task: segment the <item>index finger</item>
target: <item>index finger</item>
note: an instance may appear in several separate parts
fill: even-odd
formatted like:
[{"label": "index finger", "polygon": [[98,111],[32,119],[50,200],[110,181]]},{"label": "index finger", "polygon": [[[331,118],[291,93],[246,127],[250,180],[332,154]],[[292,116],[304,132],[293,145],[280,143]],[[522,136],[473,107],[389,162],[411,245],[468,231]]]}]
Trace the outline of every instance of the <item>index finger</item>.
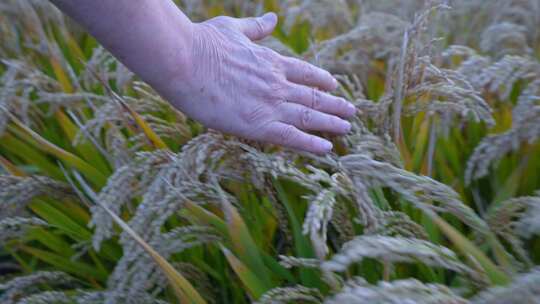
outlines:
[{"label": "index finger", "polygon": [[322,90],[328,91],[332,91],[336,89],[338,84],[336,79],[327,71],[299,59],[291,57],[284,57],[285,62],[284,66],[286,78],[290,81],[295,83],[312,87],[316,87]]}]

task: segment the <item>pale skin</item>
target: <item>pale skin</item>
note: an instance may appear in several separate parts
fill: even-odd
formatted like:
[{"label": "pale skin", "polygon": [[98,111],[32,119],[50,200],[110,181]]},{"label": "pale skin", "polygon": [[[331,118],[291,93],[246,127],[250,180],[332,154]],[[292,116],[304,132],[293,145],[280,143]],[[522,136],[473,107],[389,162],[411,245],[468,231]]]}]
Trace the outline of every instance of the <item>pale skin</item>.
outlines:
[{"label": "pale skin", "polygon": [[328,72],[298,59],[283,56],[254,42],[270,35],[276,26],[277,16],[271,12],[260,17],[240,19],[222,16],[200,23],[191,22],[171,0],[51,0],[54,4],[80,24],[119,60],[178,109],[207,127],[247,139],[280,145],[294,149],[323,154],[332,150],[332,142],[311,133],[319,131],[342,135],[350,131],[351,125],[346,119],[352,117],[356,111],[353,105],[342,98],[327,93],[336,89],[338,83]]}]

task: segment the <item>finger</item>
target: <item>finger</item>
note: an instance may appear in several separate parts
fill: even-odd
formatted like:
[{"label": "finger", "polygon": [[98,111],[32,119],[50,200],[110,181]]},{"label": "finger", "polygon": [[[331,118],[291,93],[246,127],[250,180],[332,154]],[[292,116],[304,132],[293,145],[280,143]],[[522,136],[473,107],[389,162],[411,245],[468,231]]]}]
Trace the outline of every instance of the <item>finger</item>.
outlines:
[{"label": "finger", "polygon": [[322,138],[301,131],[292,125],[290,125],[280,122],[273,122],[266,128],[264,141],[294,149],[306,151],[318,154],[327,153],[331,151],[333,146],[331,142]]},{"label": "finger", "polygon": [[339,116],[345,118],[353,117],[357,112],[356,108],[352,104],[341,97],[337,97],[327,93],[318,90],[314,88],[308,87],[301,85],[290,83],[287,92],[287,100],[291,102],[300,104],[318,111]]},{"label": "finger", "polygon": [[285,57],[285,72],[288,80],[295,83],[318,88],[327,91],[332,91],[336,89],[338,85],[337,80],[327,71],[299,59],[291,57]]},{"label": "finger", "polygon": [[247,36],[251,40],[260,40],[270,35],[273,31],[277,24],[277,15],[271,12],[259,17],[253,17],[237,19],[239,30]]},{"label": "finger", "polygon": [[345,134],[349,132],[351,128],[351,124],[348,122],[336,116],[326,114],[298,104],[287,102],[280,105],[280,113],[282,117],[282,122],[293,125],[302,130],[309,131],[317,131],[328,132],[336,134]]}]

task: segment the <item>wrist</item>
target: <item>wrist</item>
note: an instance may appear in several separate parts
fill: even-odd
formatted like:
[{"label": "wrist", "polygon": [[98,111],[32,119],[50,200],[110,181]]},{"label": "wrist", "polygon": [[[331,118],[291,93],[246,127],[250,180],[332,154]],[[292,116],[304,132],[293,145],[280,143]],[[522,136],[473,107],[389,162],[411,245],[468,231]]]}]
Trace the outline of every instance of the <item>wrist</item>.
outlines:
[{"label": "wrist", "polygon": [[164,59],[166,73],[161,82],[165,86],[164,90],[160,94],[179,109],[182,111],[186,104],[192,100],[194,95],[205,84],[195,81],[196,75],[205,75],[202,77],[211,77],[209,71],[201,71],[200,69],[210,66],[215,67],[217,62],[211,63],[214,61],[212,57],[224,49],[215,45],[217,30],[204,23],[196,23],[190,22],[189,26],[185,26],[185,31],[182,31],[182,38],[178,41],[183,45],[182,51],[176,52],[174,56]]},{"label": "wrist", "polygon": [[176,104],[178,98],[184,90],[186,83],[189,79],[189,72],[193,63],[193,59],[192,51],[196,24],[190,21],[187,17],[183,18],[176,18],[168,23],[166,34],[162,33],[163,37],[160,44],[157,48],[160,51],[155,53],[155,60],[156,66],[152,68],[156,71],[153,77],[144,80],[150,84],[156,91],[166,99]]}]

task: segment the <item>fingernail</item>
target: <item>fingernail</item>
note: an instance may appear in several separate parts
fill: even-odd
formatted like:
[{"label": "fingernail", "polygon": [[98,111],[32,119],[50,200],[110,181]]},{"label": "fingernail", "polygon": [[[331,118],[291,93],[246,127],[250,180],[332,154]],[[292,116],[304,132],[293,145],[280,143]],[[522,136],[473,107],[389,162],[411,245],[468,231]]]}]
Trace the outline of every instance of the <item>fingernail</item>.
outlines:
[{"label": "fingernail", "polygon": [[332,143],[326,140],[322,140],[321,143],[321,147],[324,152],[328,152],[332,150],[333,146]]},{"label": "fingernail", "polygon": [[333,82],[334,89],[336,89],[337,88],[339,84],[337,80],[338,79],[332,78]]},{"label": "fingernail", "polygon": [[351,123],[347,121],[344,121],[343,126],[344,126],[343,129],[345,134],[349,133],[352,127]]},{"label": "fingernail", "polygon": [[354,115],[356,112],[356,108],[353,104],[349,103],[348,103],[347,107],[351,114],[352,115]]},{"label": "fingernail", "polygon": [[265,13],[262,17],[264,21],[271,23],[275,22],[277,18],[277,16],[276,14],[272,12]]}]

